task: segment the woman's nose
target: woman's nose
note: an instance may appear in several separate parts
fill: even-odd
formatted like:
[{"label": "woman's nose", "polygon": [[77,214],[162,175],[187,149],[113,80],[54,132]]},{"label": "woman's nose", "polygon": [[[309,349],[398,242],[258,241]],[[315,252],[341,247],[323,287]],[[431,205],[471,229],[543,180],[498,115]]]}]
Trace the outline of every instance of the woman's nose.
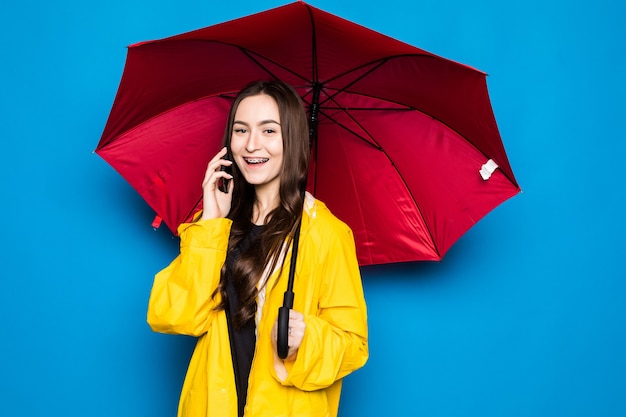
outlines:
[{"label": "woman's nose", "polygon": [[254,130],[251,130],[246,143],[246,151],[249,152],[253,152],[259,149],[260,140],[259,139],[259,133],[256,129],[252,129]]}]

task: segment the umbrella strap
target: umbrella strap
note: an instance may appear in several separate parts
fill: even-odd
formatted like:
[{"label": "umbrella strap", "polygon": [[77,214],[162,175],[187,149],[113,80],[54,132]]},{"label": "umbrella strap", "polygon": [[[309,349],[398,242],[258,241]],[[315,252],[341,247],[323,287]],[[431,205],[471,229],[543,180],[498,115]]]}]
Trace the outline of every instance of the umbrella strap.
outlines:
[{"label": "umbrella strap", "polygon": [[290,264],[288,281],[287,290],[291,295],[291,302],[287,303],[286,307],[291,308],[293,307],[293,287],[295,278],[295,274],[296,264],[298,252],[300,231],[301,229],[301,222],[300,220],[294,234],[292,250]]},{"label": "umbrella strap", "polygon": [[277,353],[280,358],[283,359],[287,358],[289,346],[288,345],[288,334],[289,312],[293,307],[293,302],[294,298],[293,287],[298,249],[301,222],[300,220],[294,234],[290,267],[289,271],[288,284],[287,289],[284,294],[283,306],[279,308],[278,320],[277,343]]},{"label": "umbrella strap", "polygon": [[[303,216],[305,214],[302,214],[295,231],[293,237],[292,252],[291,256],[289,272],[287,289],[285,295],[285,299],[284,306],[290,309],[293,308],[293,288],[295,276],[296,263],[297,259],[299,244],[299,240]],[[303,204],[303,212],[304,208],[306,196],[306,179],[303,183],[301,192]],[[287,302],[287,297],[290,297],[291,301]]]}]

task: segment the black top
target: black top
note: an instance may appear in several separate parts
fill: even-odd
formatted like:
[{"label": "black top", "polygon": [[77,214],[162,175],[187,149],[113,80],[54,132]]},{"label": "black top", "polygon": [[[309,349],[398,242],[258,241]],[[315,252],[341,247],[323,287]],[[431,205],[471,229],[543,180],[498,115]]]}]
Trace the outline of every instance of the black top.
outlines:
[{"label": "black top", "polygon": [[233,317],[237,309],[238,302],[238,298],[232,277],[232,268],[236,259],[252,246],[264,226],[252,225],[252,228],[247,236],[241,241],[237,247],[232,249],[227,255],[226,262],[227,267],[226,274],[226,288],[228,303],[226,311],[235,379],[238,401],[238,415],[242,417],[247,397],[248,380],[255,349],[256,339],[255,331],[256,327],[254,317],[251,319],[240,328],[234,327]]}]

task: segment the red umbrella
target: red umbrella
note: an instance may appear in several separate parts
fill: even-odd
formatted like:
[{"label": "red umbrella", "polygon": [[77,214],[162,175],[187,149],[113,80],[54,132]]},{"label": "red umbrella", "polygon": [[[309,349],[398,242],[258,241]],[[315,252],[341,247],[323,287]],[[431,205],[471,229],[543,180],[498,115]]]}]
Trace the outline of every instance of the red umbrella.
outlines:
[{"label": "red umbrella", "polygon": [[131,45],[119,89],[96,152],[116,169],[130,183],[173,231],[201,207],[201,184],[207,162],[220,148],[228,108],[235,93],[252,80],[278,78],[297,88],[309,110],[312,132],[312,157],[308,189],[354,230],[360,265],[441,259],[454,242],[488,212],[520,191],[505,152],[490,103],[484,73],[391,38],[328,13],[300,1],[260,13],[172,37]]}]

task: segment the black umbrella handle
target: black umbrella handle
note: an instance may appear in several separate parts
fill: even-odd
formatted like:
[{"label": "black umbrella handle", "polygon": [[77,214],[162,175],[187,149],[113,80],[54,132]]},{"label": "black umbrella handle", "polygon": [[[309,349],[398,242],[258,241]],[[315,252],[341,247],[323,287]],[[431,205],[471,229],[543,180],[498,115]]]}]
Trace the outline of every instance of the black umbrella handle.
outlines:
[{"label": "black umbrella handle", "polygon": [[284,297],[284,305],[279,308],[277,338],[277,352],[280,359],[287,359],[289,348],[288,338],[289,334],[289,313],[293,305],[294,292],[286,291]]},{"label": "black umbrella handle", "polygon": [[283,306],[279,308],[277,334],[277,352],[280,359],[287,359],[289,347],[288,341],[289,331],[289,313],[293,306],[294,297],[293,286],[295,276],[296,262],[298,251],[301,223],[299,223],[294,234],[292,252],[289,273],[287,289],[284,294]]}]

